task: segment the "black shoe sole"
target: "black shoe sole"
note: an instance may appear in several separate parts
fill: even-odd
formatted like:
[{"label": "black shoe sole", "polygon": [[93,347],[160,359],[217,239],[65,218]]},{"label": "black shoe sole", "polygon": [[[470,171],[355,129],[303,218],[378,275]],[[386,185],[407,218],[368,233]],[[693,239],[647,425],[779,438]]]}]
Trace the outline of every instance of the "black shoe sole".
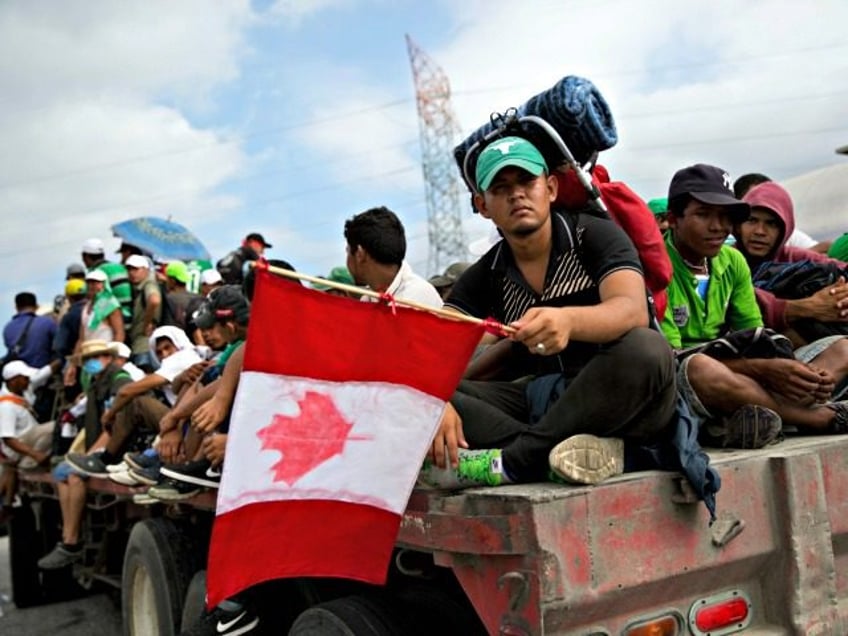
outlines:
[{"label": "black shoe sole", "polygon": [[220,480],[212,480],[183,473],[164,467],[160,469],[160,474],[174,480],[204,487],[218,489],[220,484]]}]

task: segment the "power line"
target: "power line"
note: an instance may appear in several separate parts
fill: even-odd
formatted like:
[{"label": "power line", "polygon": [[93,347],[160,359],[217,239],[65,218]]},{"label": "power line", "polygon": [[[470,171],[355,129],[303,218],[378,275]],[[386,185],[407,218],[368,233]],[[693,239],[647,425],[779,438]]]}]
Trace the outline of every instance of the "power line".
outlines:
[{"label": "power line", "polygon": [[[214,147],[221,147],[241,143],[248,140],[318,125],[367,113],[388,109],[411,102],[412,98],[400,98],[366,107],[282,126],[250,132],[236,139],[220,140],[188,147],[136,156],[87,166],[72,170],[13,182],[0,183],[0,189],[64,179],[99,170],[105,170],[134,164],[160,158],[193,152]],[[661,65],[650,67],[599,74],[598,77],[612,77],[655,72],[669,70],[678,70],[732,64],[738,64],[765,59],[848,47],[845,43],[833,43],[819,46],[806,47],[778,52],[751,55],[738,58],[721,59],[699,62]],[[505,90],[513,90],[516,85],[500,87],[488,87],[455,91],[454,96]]]},{"label": "power line", "polygon": [[164,157],[188,153],[215,147],[220,147],[242,143],[250,139],[272,135],[297,129],[309,127],[370,112],[378,111],[411,101],[409,97],[347,112],[292,124],[249,133],[238,138],[224,141],[219,140],[194,146],[132,157],[83,167],[73,170],[14,182],[0,183],[0,189],[2,189],[63,179],[99,170],[103,170],[130,165]]}]

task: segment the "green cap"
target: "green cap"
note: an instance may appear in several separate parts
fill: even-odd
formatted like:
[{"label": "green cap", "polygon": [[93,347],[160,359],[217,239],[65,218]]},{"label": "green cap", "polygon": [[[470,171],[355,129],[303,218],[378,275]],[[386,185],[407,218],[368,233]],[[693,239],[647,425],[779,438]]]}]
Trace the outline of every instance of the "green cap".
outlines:
[{"label": "green cap", "polygon": [[183,284],[187,284],[190,280],[190,276],[187,265],[181,261],[172,261],[167,264],[165,271],[166,276],[174,279]]},{"label": "green cap", "polygon": [[537,177],[547,171],[547,165],[544,158],[537,148],[530,142],[522,138],[513,136],[496,140],[489,144],[479,155],[476,166],[476,178],[478,189],[481,193],[488,189],[498,172],[505,167],[512,166],[522,168]]},{"label": "green cap", "polygon": [[[351,285],[355,285],[355,282],[347,267],[342,266],[338,266],[331,269],[329,275],[325,277],[328,280],[339,283]],[[320,283],[312,283],[312,288],[317,290],[324,291],[331,289],[331,287]]]},{"label": "green cap", "polygon": [[648,207],[654,215],[666,214],[668,211],[668,199],[665,197],[651,199],[647,203]]},{"label": "green cap", "polygon": [[848,234],[844,234],[835,240],[834,240],[827,252],[827,256],[844,262],[848,261]]}]

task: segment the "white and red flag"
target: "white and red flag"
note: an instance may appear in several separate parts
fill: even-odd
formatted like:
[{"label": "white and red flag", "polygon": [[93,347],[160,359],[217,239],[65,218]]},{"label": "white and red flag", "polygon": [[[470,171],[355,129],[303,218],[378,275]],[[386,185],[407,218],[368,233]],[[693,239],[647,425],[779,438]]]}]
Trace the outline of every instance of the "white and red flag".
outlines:
[{"label": "white and red flag", "polygon": [[366,303],[314,291],[259,270],[252,308],[243,369],[233,410],[209,556],[207,585],[209,606],[261,581],[291,577],[339,577],[383,584],[403,511],[445,406],[483,332],[484,326],[440,318],[427,312],[379,303]]}]

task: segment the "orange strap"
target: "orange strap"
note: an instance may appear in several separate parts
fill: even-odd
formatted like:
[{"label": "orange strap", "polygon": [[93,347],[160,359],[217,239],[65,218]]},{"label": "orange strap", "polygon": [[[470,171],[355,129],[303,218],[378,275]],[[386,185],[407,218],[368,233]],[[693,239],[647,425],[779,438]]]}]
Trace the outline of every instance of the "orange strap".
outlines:
[{"label": "orange strap", "polygon": [[28,401],[22,397],[14,394],[5,394],[0,396],[0,402],[11,402],[16,404],[27,410],[33,417],[37,419],[36,413]]}]

